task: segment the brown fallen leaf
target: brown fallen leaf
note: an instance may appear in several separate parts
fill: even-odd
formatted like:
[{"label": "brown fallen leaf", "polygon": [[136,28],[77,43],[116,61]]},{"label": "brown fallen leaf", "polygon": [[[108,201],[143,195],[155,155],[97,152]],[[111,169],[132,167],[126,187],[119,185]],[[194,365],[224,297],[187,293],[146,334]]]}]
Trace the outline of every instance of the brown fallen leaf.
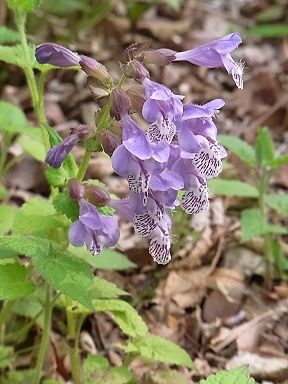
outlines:
[{"label": "brown fallen leaf", "polygon": [[242,365],[247,365],[250,373],[255,379],[260,380],[268,380],[280,382],[288,378],[288,359],[284,358],[276,358],[271,356],[267,357],[263,357],[259,355],[253,353],[245,352],[237,352],[239,353],[226,363],[226,369],[230,369],[238,367]]}]

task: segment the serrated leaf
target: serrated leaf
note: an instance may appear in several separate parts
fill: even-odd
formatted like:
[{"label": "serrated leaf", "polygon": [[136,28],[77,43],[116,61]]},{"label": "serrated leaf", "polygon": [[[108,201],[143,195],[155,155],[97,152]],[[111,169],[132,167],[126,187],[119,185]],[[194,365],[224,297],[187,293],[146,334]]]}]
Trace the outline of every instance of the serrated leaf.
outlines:
[{"label": "serrated leaf", "polygon": [[0,28],[0,44],[7,44],[16,43],[20,41],[20,37],[18,32],[12,29],[5,26],[6,25],[1,25]]},{"label": "serrated leaf", "polygon": [[133,375],[128,369],[127,367],[115,367],[111,369],[109,368],[109,364],[107,359],[101,356],[89,355],[85,360],[83,365],[84,379],[85,384],[130,384],[133,379]]},{"label": "serrated leaf", "polygon": [[147,334],[148,330],[147,326],[134,308],[126,302],[121,300],[95,300],[94,305],[95,311],[107,311],[112,313],[116,322],[121,330],[127,335],[131,337],[143,337]]},{"label": "serrated leaf", "polygon": [[17,264],[12,264],[0,265],[0,282],[1,280],[0,289],[0,300],[14,300],[18,298],[22,297],[31,293],[34,291],[34,285],[28,280],[27,273],[27,269],[19,264],[15,263]]},{"label": "serrated leaf", "polygon": [[43,162],[46,155],[46,151],[42,141],[42,137],[40,128],[33,128],[29,127],[26,131],[25,134],[20,135],[17,139],[17,141],[25,152],[37,160]]},{"label": "serrated leaf", "polygon": [[199,384],[230,384],[234,383],[241,384],[253,384],[255,383],[254,379],[249,376],[248,370],[246,366],[242,366],[230,370],[228,371],[220,371],[213,375],[210,375],[206,380],[202,379]]},{"label": "serrated leaf", "polygon": [[218,137],[221,144],[236,155],[244,162],[249,166],[252,167],[256,165],[256,161],[255,152],[254,148],[243,140],[237,137],[228,135],[221,134]]},{"label": "serrated leaf", "polygon": [[51,201],[39,198],[33,198],[29,200],[29,201],[22,205],[15,218],[13,230],[13,234],[17,234],[36,235],[42,237],[54,238],[55,236],[58,240],[58,234],[60,228],[64,231],[68,229],[69,222],[61,215],[57,214],[56,210],[55,210]]},{"label": "serrated leaf", "polygon": [[15,216],[17,212],[17,208],[14,207],[10,205],[0,205],[0,235],[2,235],[10,231],[12,228],[14,222]]},{"label": "serrated leaf", "polygon": [[267,195],[265,196],[265,200],[266,204],[270,206],[271,208],[275,210],[280,214],[286,216],[288,215],[288,194],[270,194],[272,195]]},{"label": "serrated leaf", "polygon": [[21,109],[10,103],[4,101],[0,101],[0,130],[3,130],[12,134],[21,133],[25,132],[27,128],[28,127],[26,118],[24,114]]},{"label": "serrated leaf", "polygon": [[26,12],[31,12],[38,8],[40,5],[42,0],[7,0],[8,6],[13,10],[20,10]]},{"label": "serrated leaf", "polygon": [[241,181],[235,180],[214,179],[209,181],[208,185],[211,190],[212,193],[216,195],[223,196],[228,196],[249,197],[254,198],[258,197],[258,190],[253,186],[249,184],[245,183]]},{"label": "serrated leaf", "polygon": [[177,345],[170,342],[158,336],[150,335],[146,335],[146,337],[138,340],[128,342],[128,346],[126,347],[126,351],[132,353],[136,353],[146,359],[154,361],[161,362],[168,364],[172,364],[184,366],[191,368],[193,367],[193,363],[190,357],[185,350],[184,350]]},{"label": "serrated leaf", "polygon": [[33,264],[41,276],[43,276],[54,288],[67,295],[87,308],[92,309],[94,308],[92,301],[99,298],[113,298],[126,293],[119,289],[113,284],[102,279],[94,277],[88,264],[71,253],[62,249],[58,243],[43,238],[18,236],[0,237],[1,245],[19,253],[31,257]]},{"label": "serrated leaf", "polygon": [[53,200],[53,204],[57,212],[61,213],[65,215],[70,219],[73,221],[77,220],[79,217],[79,206],[76,202],[71,199],[68,193],[69,192],[60,192],[59,194],[55,196]]},{"label": "serrated leaf", "polygon": [[11,366],[13,355],[13,348],[9,346],[0,345],[0,369],[6,368]]},{"label": "serrated leaf", "polygon": [[257,135],[256,142],[256,157],[258,164],[263,165],[269,165],[274,161],[275,157],[275,147],[271,136],[267,128],[260,128]]},{"label": "serrated leaf", "polygon": [[69,250],[73,253],[84,259],[86,261],[93,267],[98,269],[109,270],[125,270],[131,268],[136,267],[136,265],[130,261],[127,257],[121,253],[111,249],[104,249],[98,256],[94,256],[88,251],[86,247],[77,248],[70,245]]}]

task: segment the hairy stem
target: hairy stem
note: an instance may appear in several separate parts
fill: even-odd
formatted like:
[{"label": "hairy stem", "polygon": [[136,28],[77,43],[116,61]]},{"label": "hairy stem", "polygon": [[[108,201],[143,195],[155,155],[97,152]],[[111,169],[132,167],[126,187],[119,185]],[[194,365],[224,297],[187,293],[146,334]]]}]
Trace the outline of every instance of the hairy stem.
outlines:
[{"label": "hairy stem", "polygon": [[84,177],[86,172],[89,164],[91,154],[89,150],[86,150],[83,157],[80,165],[79,168],[77,176],[77,179],[81,182]]},{"label": "hairy stem", "polygon": [[[268,222],[268,215],[266,206],[265,201],[265,197],[269,183],[270,177],[270,173],[266,169],[262,167],[260,175],[260,182],[258,187],[259,195],[259,200],[258,198],[260,212],[265,219],[265,222]],[[266,283],[267,289],[271,289],[272,285],[273,273],[273,263],[272,250],[271,246],[272,242],[271,233],[265,233],[264,238],[264,254],[266,261]]]},{"label": "hairy stem", "polygon": [[81,384],[82,382],[81,368],[81,364],[78,347],[79,339],[81,328],[84,318],[81,314],[73,312],[73,304],[72,299],[66,298],[67,303],[66,308],[67,323],[69,344],[70,356],[72,377],[73,381],[73,384]]},{"label": "hairy stem", "polygon": [[41,131],[43,143],[47,152],[50,148],[50,145],[47,130],[47,123],[45,115],[43,99],[43,95],[46,73],[44,72],[41,73],[38,87],[37,84],[34,72],[32,67],[30,64],[31,56],[30,58],[29,48],[25,32],[26,14],[20,12],[15,14],[15,19],[16,25],[20,35],[20,40],[28,65],[24,69],[24,71],[32,100],[32,104],[37,116]]},{"label": "hairy stem", "polygon": [[50,330],[53,305],[51,302],[51,289],[50,285],[46,282],[46,293],[44,307],[44,324],[42,337],[39,349],[37,362],[35,370],[35,384],[39,384],[41,380],[42,372],[43,367],[47,350],[49,339],[49,334]]},{"label": "hairy stem", "polygon": [[4,345],[5,329],[5,323],[9,316],[12,308],[14,304],[14,301],[4,301],[3,304],[0,314],[0,344]]},{"label": "hairy stem", "polygon": [[11,133],[3,131],[3,136],[2,134],[3,141],[1,146],[0,159],[0,179],[5,173],[5,164],[7,159],[8,151],[10,145],[12,140],[13,135],[12,137]]}]

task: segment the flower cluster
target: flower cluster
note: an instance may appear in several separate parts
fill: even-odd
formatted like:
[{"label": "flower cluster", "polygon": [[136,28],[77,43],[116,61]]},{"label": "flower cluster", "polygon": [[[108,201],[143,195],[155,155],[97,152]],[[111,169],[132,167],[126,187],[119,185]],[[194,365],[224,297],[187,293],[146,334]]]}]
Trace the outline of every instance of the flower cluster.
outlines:
[{"label": "flower cluster", "polygon": [[[194,64],[210,68],[225,67],[239,88],[243,89],[243,65],[235,63],[230,54],[241,42],[241,37],[236,32],[222,38],[186,52],[177,52],[167,49],[160,49],[153,51],[146,50],[137,45],[128,51],[129,62],[122,66],[125,75],[132,78],[141,85],[138,99],[142,101],[140,110],[136,111],[143,121],[140,125],[131,113],[134,100],[129,92],[117,86],[110,92],[111,116],[118,120],[122,129],[121,137],[117,137],[108,130],[100,133],[104,143],[103,148],[111,156],[113,169],[120,176],[127,179],[130,192],[127,198],[120,200],[105,198],[105,204],[114,208],[117,213],[132,224],[135,232],[149,241],[149,251],[155,262],[165,264],[171,260],[171,235],[171,213],[179,204],[187,214],[199,213],[209,207],[207,180],[218,176],[222,169],[222,160],[226,155],[226,151],[217,141],[217,128],[213,120],[225,103],[222,99],[215,99],[203,105],[183,104],[183,96],[175,94],[164,85],[151,80],[146,64],[166,65],[176,61],[186,60]],[[72,224],[69,236],[71,243],[76,246],[86,245],[94,254],[99,253],[103,247],[113,246],[117,243],[119,232],[115,219],[99,215],[95,207],[80,194],[78,200],[80,208],[79,220]],[[102,78],[104,71],[99,63],[85,57],[85,65],[82,56],[54,44],[42,44],[36,51],[37,61],[62,66],[78,65],[91,77],[91,68],[98,69],[92,75],[103,81],[109,77]],[[59,166],[74,144],[81,140],[77,134],[71,135],[56,148],[52,148],[45,159],[51,166]],[[182,191],[179,202],[179,191]]]}]

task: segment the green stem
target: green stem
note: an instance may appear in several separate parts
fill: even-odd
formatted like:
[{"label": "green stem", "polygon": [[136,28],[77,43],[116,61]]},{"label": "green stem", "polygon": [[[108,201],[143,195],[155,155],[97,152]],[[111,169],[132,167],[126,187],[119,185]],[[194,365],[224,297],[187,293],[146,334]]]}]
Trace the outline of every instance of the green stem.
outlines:
[{"label": "green stem", "polygon": [[5,325],[5,323],[9,316],[12,308],[14,304],[14,301],[5,301],[3,304],[2,309],[0,313],[0,344],[4,344]]},{"label": "green stem", "polygon": [[[47,131],[47,123],[45,115],[43,99],[43,94],[45,82],[46,75],[45,71],[41,73],[39,83],[39,87],[37,87],[35,76],[33,69],[31,65],[27,65],[24,70],[24,71],[31,96],[32,102],[33,107],[37,115],[41,130],[43,143],[47,152],[50,148],[49,137]],[[30,63],[31,57],[30,58],[29,48],[25,32],[26,14],[20,12],[15,14],[15,20],[20,36],[20,41],[23,48],[24,54],[28,63]]]},{"label": "green stem", "polygon": [[82,181],[83,177],[84,177],[88,167],[90,159],[90,156],[91,154],[89,150],[86,150],[83,157],[78,171],[77,178],[80,181]]},{"label": "green stem", "polygon": [[[258,187],[259,195],[259,208],[262,215],[265,219],[265,222],[268,222],[268,215],[266,206],[265,201],[265,196],[269,185],[270,175],[269,171],[266,170],[266,168],[262,168],[260,172],[260,182]],[[271,233],[265,233],[264,238],[264,254],[266,261],[266,283],[267,289],[271,289],[272,285],[273,273],[273,259],[271,256],[272,250],[271,246],[272,242]]]},{"label": "green stem", "polygon": [[12,139],[13,136],[8,132],[3,131],[3,141],[1,146],[0,161],[0,179],[5,173],[5,165],[7,158],[9,146],[10,146]]},{"label": "green stem", "polygon": [[41,380],[42,372],[43,367],[48,346],[49,338],[49,334],[50,330],[52,313],[53,307],[52,303],[50,302],[51,294],[51,289],[48,283],[46,283],[46,291],[44,311],[44,325],[42,337],[39,349],[37,362],[35,370],[35,384],[39,384]]},{"label": "green stem", "polygon": [[81,384],[82,382],[81,368],[81,364],[78,347],[80,333],[82,324],[84,319],[83,315],[76,313],[74,313],[72,308],[73,304],[72,300],[66,297],[67,304],[66,306],[67,324],[69,343],[70,356],[72,377],[73,381],[73,384]]}]

